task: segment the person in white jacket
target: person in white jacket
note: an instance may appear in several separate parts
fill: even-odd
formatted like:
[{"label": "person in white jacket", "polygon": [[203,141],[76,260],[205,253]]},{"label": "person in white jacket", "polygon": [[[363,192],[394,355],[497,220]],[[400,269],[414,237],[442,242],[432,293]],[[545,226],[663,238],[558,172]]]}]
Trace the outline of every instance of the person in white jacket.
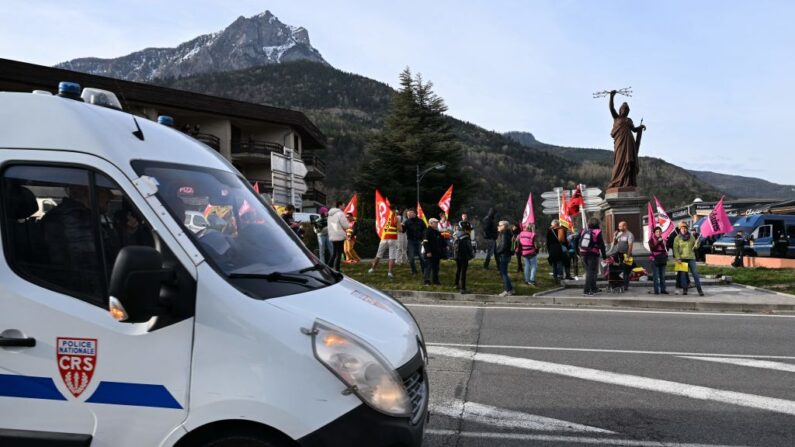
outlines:
[{"label": "person in white jacket", "polygon": [[347,237],[346,231],[349,227],[349,223],[344,213],[341,208],[345,205],[341,202],[337,202],[335,207],[328,211],[328,237],[332,245],[332,260],[329,266],[334,269],[340,271],[341,261],[344,249],[344,243]]}]

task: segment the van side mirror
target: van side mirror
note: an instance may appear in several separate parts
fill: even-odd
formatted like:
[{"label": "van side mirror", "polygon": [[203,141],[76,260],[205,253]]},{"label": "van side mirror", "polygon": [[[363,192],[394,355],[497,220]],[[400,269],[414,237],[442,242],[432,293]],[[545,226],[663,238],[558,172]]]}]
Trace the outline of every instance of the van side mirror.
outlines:
[{"label": "van side mirror", "polygon": [[152,317],[160,314],[162,310],[159,301],[161,287],[162,283],[175,277],[175,272],[170,269],[164,269],[162,255],[152,247],[144,246],[129,246],[121,249],[114,264],[109,284],[110,306],[111,315],[118,320],[133,323],[146,322]]}]

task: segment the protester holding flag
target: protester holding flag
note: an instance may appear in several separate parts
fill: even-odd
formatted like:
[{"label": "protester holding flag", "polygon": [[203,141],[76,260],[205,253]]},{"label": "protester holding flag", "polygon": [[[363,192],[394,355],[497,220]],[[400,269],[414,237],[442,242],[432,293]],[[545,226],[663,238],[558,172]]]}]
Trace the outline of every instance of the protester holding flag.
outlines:
[{"label": "protester holding flag", "polygon": [[376,255],[368,272],[369,275],[374,272],[382,257],[388,258],[388,278],[393,279],[395,274],[393,273],[397,252],[397,233],[402,230],[396,215],[396,210],[392,208],[388,200],[381,195],[380,191],[375,190],[376,212],[376,231],[379,235],[380,241]]},{"label": "protester holding flag", "polygon": [[668,250],[662,228],[656,225],[649,239],[650,258],[652,262],[653,280],[653,294],[667,294],[665,280],[666,269],[668,258]]},{"label": "protester holding flag", "polygon": [[359,263],[361,259],[355,250],[355,245],[358,232],[358,225],[352,213],[347,213],[346,217],[349,223],[349,227],[346,232],[347,236],[344,246],[344,250],[346,259],[346,263],[354,264]]},{"label": "protester holding flag", "polygon": [[697,239],[690,234],[688,230],[688,224],[682,221],[679,225],[679,231],[674,241],[673,248],[674,257],[678,263],[686,265],[686,271],[680,271],[679,279],[683,295],[687,295],[689,283],[688,278],[688,273],[692,274],[698,292],[700,296],[704,296],[701,285],[699,275],[697,269],[697,263],[695,259],[695,250],[698,246]]},{"label": "protester holding flag", "polygon": [[529,222],[518,235],[518,244],[520,248],[520,253],[524,260],[524,278],[527,285],[536,286],[537,260],[537,249],[536,242],[535,225]]},{"label": "protester holding flag", "polygon": [[665,273],[668,255],[667,248],[663,231],[659,225],[655,226],[656,219],[650,201],[647,205],[647,215],[648,225],[651,230],[647,240],[650,253],[650,260],[652,261],[653,283],[653,294],[668,294],[665,287]]},{"label": "protester holding flag", "polygon": [[578,249],[580,256],[582,257],[585,270],[585,278],[584,295],[591,296],[601,291],[597,287],[597,279],[600,259],[606,258],[605,248],[605,244],[600,227],[600,222],[598,218],[591,218],[588,222],[587,228],[582,229],[577,239]]},{"label": "protester holding flag", "polygon": [[425,233],[426,225],[412,208],[407,211],[407,218],[403,226],[403,231],[406,235],[407,243],[407,251],[408,261],[411,269],[412,275],[416,275],[418,271],[415,262],[415,257],[419,259],[420,271],[424,273],[424,260],[420,251],[421,244]]}]

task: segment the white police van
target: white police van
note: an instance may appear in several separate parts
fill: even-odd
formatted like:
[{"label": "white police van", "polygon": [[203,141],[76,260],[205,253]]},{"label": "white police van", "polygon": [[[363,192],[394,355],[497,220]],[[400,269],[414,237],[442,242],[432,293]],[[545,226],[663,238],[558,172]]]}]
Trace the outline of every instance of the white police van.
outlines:
[{"label": "white police van", "polygon": [[[216,152],[174,129],[96,103],[120,108],[112,94],[85,89],[79,102],[79,85],[62,84],[60,95],[0,92],[0,225],[3,253],[0,263],[0,445],[161,446],[420,446],[427,416],[428,387],[424,341],[415,319],[401,304],[332,270],[317,261],[240,174]],[[226,224],[193,233],[184,224],[185,212],[216,209]],[[42,199],[57,204],[41,214]]]}]

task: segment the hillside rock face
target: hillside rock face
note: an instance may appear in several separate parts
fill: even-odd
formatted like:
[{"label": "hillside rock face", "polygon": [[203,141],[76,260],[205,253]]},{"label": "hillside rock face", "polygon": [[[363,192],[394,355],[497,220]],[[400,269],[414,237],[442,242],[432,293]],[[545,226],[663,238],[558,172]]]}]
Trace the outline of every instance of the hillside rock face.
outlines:
[{"label": "hillside rock face", "polygon": [[320,53],[310,43],[308,32],[305,28],[286,25],[268,11],[249,18],[240,17],[222,31],[197,37],[174,48],[149,48],[113,59],[81,58],[61,63],[55,67],[93,74],[134,81],[150,81],[157,78],[174,79],[201,74],[239,70],[259,66],[299,60],[306,60],[327,64]]}]

